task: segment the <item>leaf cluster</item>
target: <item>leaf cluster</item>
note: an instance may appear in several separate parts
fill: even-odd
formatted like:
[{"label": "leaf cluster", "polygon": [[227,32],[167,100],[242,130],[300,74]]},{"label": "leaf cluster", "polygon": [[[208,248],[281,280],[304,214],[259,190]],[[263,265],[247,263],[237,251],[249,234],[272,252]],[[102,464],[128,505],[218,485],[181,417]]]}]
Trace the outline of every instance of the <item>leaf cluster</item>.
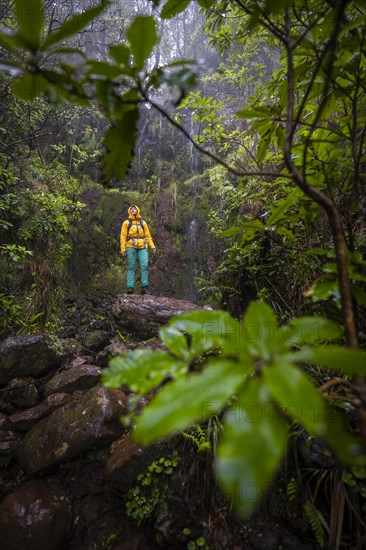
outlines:
[{"label": "leaf cluster", "polygon": [[256,302],[251,304],[241,324],[224,311],[195,311],[172,319],[166,328],[161,329],[160,336],[167,348],[167,352],[133,351],[111,360],[109,367],[103,374],[103,382],[108,388],[128,384],[133,391],[141,395],[149,393],[153,388],[159,386],[160,390],[138,418],[134,434],[139,443],[148,444],[182,430],[194,423],[204,421],[213,415],[223,415],[223,433],[218,445],[216,464],[217,477],[226,492],[231,496],[241,515],[248,515],[259,501],[280,464],[286,449],[290,424],[301,425],[310,435],[322,439],[345,464],[362,464],[365,457],[357,438],[345,428],[343,419],[319,394],[310,378],[300,366],[305,363],[338,370],[345,376],[364,373],[366,357],[364,352],[344,348],[334,345],[320,345],[338,339],[341,333],[336,325],[322,318],[309,317],[299,318],[281,328],[272,309],[264,303]]}]

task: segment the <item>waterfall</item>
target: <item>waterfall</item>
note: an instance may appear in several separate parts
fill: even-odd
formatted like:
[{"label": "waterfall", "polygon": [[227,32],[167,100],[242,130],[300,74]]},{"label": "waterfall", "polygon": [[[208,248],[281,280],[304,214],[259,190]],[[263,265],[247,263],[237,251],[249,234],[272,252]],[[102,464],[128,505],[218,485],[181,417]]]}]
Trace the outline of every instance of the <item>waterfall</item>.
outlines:
[{"label": "waterfall", "polygon": [[199,264],[199,248],[198,244],[199,234],[199,228],[198,221],[195,217],[189,222],[188,233],[188,269],[189,283],[187,286],[186,294],[186,298],[194,303],[197,299],[197,293],[195,288],[194,277]]},{"label": "waterfall", "polygon": [[194,219],[196,218],[192,219],[190,223],[188,232],[189,236],[190,249],[191,253],[191,258],[193,258],[197,256],[197,245],[198,223],[196,219]]}]

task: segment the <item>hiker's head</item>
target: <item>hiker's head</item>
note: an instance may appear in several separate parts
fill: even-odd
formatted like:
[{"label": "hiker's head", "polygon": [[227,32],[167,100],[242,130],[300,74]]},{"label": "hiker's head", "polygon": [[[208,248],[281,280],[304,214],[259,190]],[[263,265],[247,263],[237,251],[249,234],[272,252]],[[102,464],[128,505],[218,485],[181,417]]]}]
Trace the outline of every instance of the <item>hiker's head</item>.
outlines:
[{"label": "hiker's head", "polygon": [[139,215],[139,208],[135,205],[131,205],[128,211],[129,215],[131,215],[135,217]]}]

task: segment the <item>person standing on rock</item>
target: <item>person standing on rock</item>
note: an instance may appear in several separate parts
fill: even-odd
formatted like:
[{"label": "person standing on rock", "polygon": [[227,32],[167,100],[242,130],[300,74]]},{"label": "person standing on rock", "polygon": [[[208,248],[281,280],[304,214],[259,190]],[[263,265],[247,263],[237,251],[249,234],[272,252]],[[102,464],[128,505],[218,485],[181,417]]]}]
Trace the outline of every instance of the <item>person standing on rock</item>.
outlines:
[{"label": "person standing on rock", "polygon": [[128,210],[128,219],[123,222],[120,235],[120,243],[121,253],[123,257],[127,257],[127,293],[131,295],[134,291],[134,281],[136,262],[139,261],[141,277],[142,294],[149,294],[148,289],[148,248],[151,248],[155,254],[156,249],[152,239],[150,233],[147,223],[141,219],[140,210],[136,205],[132,205]]}]

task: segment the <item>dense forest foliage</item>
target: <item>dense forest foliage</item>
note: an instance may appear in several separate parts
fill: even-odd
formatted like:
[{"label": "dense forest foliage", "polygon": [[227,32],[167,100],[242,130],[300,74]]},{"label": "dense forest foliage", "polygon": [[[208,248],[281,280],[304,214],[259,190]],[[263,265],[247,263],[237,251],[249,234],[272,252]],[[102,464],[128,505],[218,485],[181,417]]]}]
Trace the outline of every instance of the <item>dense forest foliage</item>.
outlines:
[{"label": "dense forest foliage", "polygon": [[[366,80],[366,11],[361,0],[196,0],[114,0],[109,2],[94,0],[0,0],[1,27],[0,40],[0,218],[1,336],[45,331],[56,333],[62,325],[65,304],[70,296],[124,293],[125,269],[117,248],[120,226],[131,203],[139,204],[159,251],[151,266],[151,288],[156,295],[187,299],[214,307],[174,319],[161,333],[167,352],[135,351],[112,361],[103,381],[111,387],[129,383],[139,395],[145,395],[171,377],[137,420],[136,438],[147,444],[198,423],[219,419],[221,433],[215,460],[217,477],[243,517],[251,513],[283,461],[287,446],[304,429],[310,442],[319,437],[337,460],[329,504],[315,502],[318,489],[331,470],[314,470],[312,479],[299,469],[288,502],[301,490],[305,496],[304,508],[320,547],[341,548],[342,531],[335,526],[344,523],[348,548],[362,548],[366,497],[365,448],[366,434],[365,346],[366,342],[366,202],[365,198]],[[348,506],[347,522],[332,497],[337,489]],[[247,417],[248,403],[262,412],[258,421]],[[250,498],[237,487],[260,487]]]}]

